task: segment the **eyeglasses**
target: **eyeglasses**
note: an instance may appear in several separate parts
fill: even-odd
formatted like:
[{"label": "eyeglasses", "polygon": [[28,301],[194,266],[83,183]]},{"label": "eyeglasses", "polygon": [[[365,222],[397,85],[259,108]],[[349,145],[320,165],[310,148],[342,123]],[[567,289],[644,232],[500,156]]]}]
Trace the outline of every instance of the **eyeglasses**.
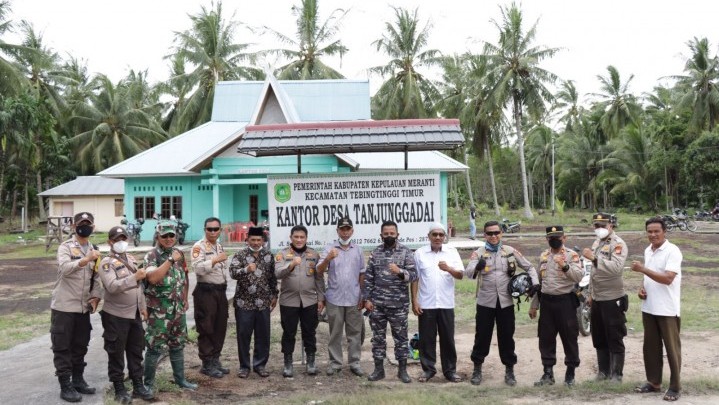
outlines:
[{"label": "eyeglasses", "polygon": [[485,234],[487,236],[497,236],[501,234],[501,231],[486,231]]},{"label": "eyeglasses", "polygon": [[218,232],[220,229],[220,227],[206,227],[205,230],[209,232]]},{"label": "eyeglasses", "polygon": [[176,235],[173,233],[170,233],[162,235],[159,237],[163,239],[171,238],[175,238]]},{"label": "eyeglasses", "polygon": [[429,234],[431,235],[429,236],[434,237],[445,237],[445,234],[443,233],[438,233],[434,232]]},{"label": "eyeglasses", "polygon": [[605,228],[608,226],[605,224],[599,224],[595,223],[594,226],[595,229],[600,228]]}]

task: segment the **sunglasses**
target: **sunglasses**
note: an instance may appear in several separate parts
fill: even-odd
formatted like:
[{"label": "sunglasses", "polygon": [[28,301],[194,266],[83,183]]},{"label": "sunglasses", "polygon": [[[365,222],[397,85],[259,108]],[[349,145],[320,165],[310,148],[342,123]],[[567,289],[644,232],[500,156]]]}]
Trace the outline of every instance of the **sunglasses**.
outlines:
[{"label": "sunglasses", "polygon": [[169,234],[161,235],[160,238],[164,239],[171,238],[175,238],[176,235],[173,233],[167,233]]},{"label": "sunglasses", "polygon": [[209,232],[218,232],[220,229],[220,227],[206,227],[205,230]]},{"label": "sunglasses", "polygon": [[445,234],[443,233],[438,233],[434,232],[429,234],[431,235],[429,236],[434,237],[445,237]]},{"label": "sunglasses", "polygon": [[486,230],[485,235],[490,236],[497,236],[501,234],[501,231],[487,231]]}]

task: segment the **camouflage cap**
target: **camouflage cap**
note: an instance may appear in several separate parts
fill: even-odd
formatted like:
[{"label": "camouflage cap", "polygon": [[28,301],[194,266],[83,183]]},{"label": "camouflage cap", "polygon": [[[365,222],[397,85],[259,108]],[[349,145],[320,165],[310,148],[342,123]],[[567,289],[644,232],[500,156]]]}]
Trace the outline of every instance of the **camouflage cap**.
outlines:
[{"label": "camouflage cap", "polygon": [[165,220],[159,222],[156,228],[159,236],[165,235],[171,233],[176,233],[176,228],[174,223],[170,221]]}]

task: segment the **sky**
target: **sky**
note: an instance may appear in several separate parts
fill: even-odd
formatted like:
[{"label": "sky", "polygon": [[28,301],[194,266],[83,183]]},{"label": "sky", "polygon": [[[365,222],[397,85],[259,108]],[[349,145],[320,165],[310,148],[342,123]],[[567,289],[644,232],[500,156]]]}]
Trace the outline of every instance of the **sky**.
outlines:
[{"label": "sky", "polygon": [[[527,27],[538,21],[536,45],[562,49],[556,56],[539,65],[566,80],[574,80],[580,94],[600,92],[597,75],[607,75],[607,65],[617,66],[623,81],[635,75],[629,90],[637,95],[651,91],[656,84],[667,83],[667,76],[681,74],[689,51],[686,43],[694,37],[709,37],[712,55],[717,53],[719,38],[719,2],[706,0],[655,0],[525,0],[521,5]],[[199,14],[201,4],[211,8],[210,0],[11,0],[13,21],[28,20],[43,34],[45,44],[64,57],[71,55],[86,60],[92,73],[102,72],[117,82],[131,70],[147,70],[151,82],[168,79],[168,62],[162,58],[170,53],[175,33],[190,28],[189,14]],[[367,68],[385,64],[389,58],[375,50],[371,43],[382,36],[387,22],[394,21],[392,6],[418,10],[421,22],[432,24],[427,49],[437,49],[448,55],[469,51],[480,54],[483,40],[496,43],[498,33],[491,20],[501,21],[500,7],[509,1],[459,0],[426,1],[416,0],[325,0],[319,2],[321,22],[336,8],[349,10],[343,20],[339,38],[350,50],[341,61],[332,58],[325,61],[350,79],[369,79],[372,94],[381,85],[382,77],[368,75]],[[226,16],[254,27],[266,26],[294,38],[296,20],[290,9],[301,0],[274,0],[266,1],[224,0],[223,7]],[[236,38],[238,43],[256,43],[255,50],[283,47],[269,36],[263,37],[241,30]],[[264,62],[269,66],[280,66],[282,61],[272,60]],[[8,43],[12,37],[3,37]]]}]

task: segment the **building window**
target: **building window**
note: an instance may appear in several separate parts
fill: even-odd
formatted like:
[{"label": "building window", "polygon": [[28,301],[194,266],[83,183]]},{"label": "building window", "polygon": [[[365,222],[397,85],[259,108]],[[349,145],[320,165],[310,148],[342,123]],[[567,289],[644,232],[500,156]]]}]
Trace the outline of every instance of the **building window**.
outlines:
[{"label": "building window", "polygon": [[120,217],[124,215],[124,200],[122,199],[114,199],[115,217]]},{"label": "building window", "polygon": [[162,218],[168,218],[172,215],[179,219],[182,218],[182,196],[162,196],[161,199],[161,209],[160,214]]},{"label": "building window", "polygon": [[154,214],[155,208],[155,197],[135,197],[134,204],[134,215],[135,219],[144,218],[142,219],[152,218]]},{"label": "building window", "polygon": [[258,223],[258,210],[259,212],[258,196],[256,195],[250,195],[249,198],[249,211],[250,221],[252,221],[256,226]]}]

